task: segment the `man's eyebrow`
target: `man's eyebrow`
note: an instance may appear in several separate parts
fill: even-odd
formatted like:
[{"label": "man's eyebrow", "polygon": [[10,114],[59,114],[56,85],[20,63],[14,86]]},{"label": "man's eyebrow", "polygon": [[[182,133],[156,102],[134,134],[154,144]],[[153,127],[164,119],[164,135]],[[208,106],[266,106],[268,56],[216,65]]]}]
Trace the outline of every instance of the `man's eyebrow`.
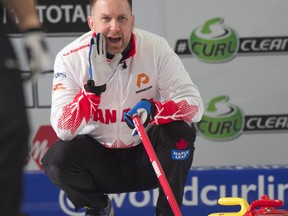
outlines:
[{"label": "man's eyebrow", "polygon": [[109,15],[105,13],[101,13],[100,16],[109,16]]},{"label": "man's eyebrow", "polygon": [[118,15],[120,16],[127,17],[128,15],[124,13],[122,14]]},{"label": "man's eyebrow", "polygon": [[[116,16],[118,17],[122,16],[127,17],[128,15],[124,13],[120,14]],[[103,14],[100,14],[100,16],[105,16],[109,17],[111,16],[105,13],[101,13]]]}]

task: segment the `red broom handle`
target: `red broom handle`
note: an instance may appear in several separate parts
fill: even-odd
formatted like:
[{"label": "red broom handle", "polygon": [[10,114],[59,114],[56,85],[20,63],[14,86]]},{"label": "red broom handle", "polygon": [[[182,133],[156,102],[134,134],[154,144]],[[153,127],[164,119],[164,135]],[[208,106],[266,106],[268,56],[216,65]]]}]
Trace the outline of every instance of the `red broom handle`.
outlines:
[{"label": "red broom handle", "polygon": [[137,115],[133,117],[133,121],[144,146],[149,158],[152,165],[159,181],[168,201],[173,212],[175,216],[182,216],[182,214],[171,189],[164,172],[155,152],[146,132],[141,122],[140,118]]}]

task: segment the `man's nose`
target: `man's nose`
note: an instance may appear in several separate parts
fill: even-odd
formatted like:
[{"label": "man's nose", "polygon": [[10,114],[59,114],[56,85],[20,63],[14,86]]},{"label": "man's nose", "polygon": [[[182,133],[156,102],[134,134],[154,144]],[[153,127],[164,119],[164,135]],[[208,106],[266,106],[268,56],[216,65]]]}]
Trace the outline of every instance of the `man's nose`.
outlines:
[{"label": "man's nose", "polygon": [[117,21],[118,20],[112,20],[110,24],[110,30],[113,31],[118,31],[120,29],[119,24]]}]

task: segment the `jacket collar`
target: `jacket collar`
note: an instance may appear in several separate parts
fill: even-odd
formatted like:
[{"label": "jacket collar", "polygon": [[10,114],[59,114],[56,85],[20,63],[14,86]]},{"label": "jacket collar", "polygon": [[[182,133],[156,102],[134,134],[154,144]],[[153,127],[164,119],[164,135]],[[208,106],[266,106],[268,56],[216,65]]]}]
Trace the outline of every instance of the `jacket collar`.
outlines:
[{"label": "jacket collar", "polygon": [[128,53],[123,59],[124,60],[128,59],[129,58],[134,56],[136,52],[136,43],[135,36],[132,32],[131,41],[131,45],[130,49]]}]

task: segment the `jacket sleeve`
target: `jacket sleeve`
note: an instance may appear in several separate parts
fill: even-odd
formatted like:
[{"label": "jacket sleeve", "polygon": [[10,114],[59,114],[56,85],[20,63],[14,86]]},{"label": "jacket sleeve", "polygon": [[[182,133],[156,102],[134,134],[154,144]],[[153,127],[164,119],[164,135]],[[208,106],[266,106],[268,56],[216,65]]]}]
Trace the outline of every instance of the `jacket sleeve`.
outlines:
[{"label": "jacket sleeve", "polygon": [[83,128],[90,120],[99,105],[101,97],[89,92],[85,90],[83,84],[80,84],[75,81],[75,74],[72,73],[74,69],[69,67],[70,64],[67,64],[62,56],[59,53],[56,57],[54,67],[54,76],[53,80],[52,99],[51,112],[50,119],[51,125],[59,138],[63,140],[70,140],[74,138]]},{"label": "jacket sleeve", "polygon": [[199,122],[202,118],[204,107],[203,101],[200,95],[199,91],[197,87],[193,82],[189,74],[186,70],[181,60],[177,54],[172,50],[167,41],[163,39],[162,43],[160,43],[159,51],[158,86],[162,100],[164,101],[154,101],[156,107],[156,111],[152,124],[163,124],[168,123],[172,121],[181,120],[187,122]]}]

